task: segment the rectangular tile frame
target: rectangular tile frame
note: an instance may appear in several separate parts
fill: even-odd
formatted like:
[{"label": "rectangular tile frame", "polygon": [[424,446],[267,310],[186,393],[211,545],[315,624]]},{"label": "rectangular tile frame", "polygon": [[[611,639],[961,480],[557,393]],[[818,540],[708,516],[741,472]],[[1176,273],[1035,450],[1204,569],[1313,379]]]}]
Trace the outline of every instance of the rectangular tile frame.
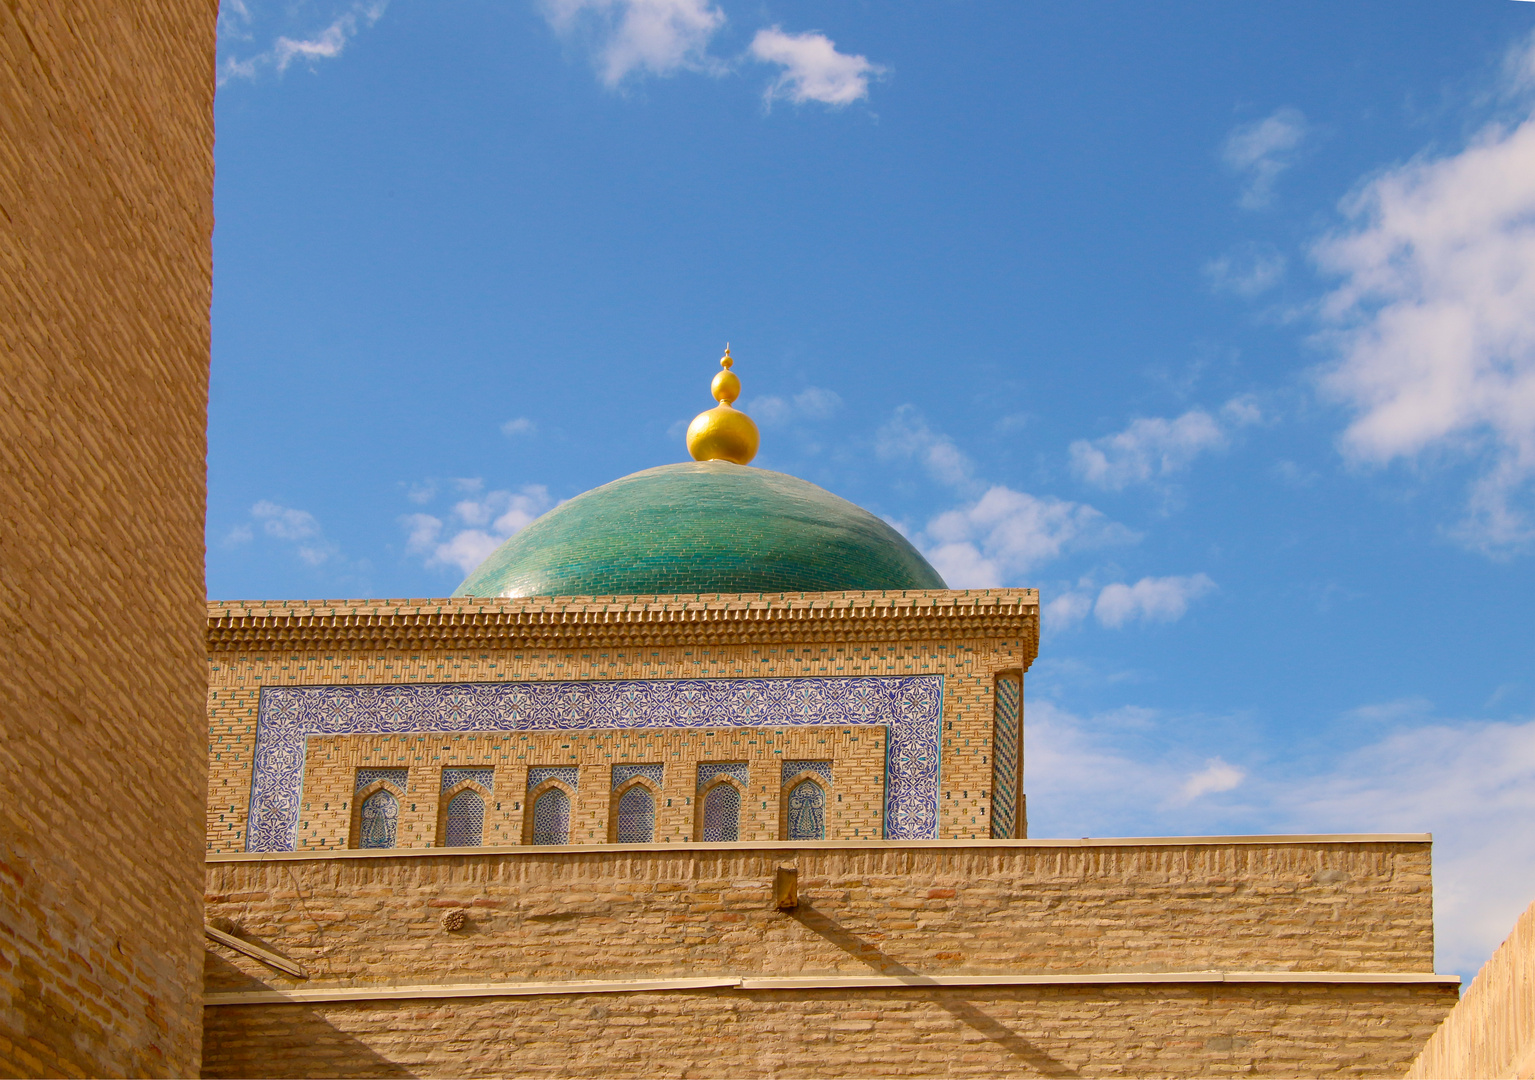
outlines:
[{"label": "rectangular tile frame", "polygon": [[261,688],[245,844],[246,852],[296,851],[307,742],[311,735],[388,734],[415,732],[502,732],[608,729],[886,725],[885,840],[937,839],[941,752],[943,675],[606,681],[277,686]]}]

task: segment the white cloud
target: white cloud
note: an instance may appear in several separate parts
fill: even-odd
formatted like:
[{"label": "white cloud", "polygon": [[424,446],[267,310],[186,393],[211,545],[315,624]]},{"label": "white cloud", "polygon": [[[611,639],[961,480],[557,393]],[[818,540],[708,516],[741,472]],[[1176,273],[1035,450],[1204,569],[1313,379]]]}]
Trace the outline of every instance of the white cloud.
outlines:
[{"label": "white cloud", "polygon": [[510,437],[526,436],[531,437],[537,433],[537,426],[535,422],[525,417],[517,417],[502,424],[500,429],[503,435]]},{"label": "white cloud", "polygon": [[879,429],[876,439],[876,454],[884,460],[917,460],[935,480],[945,485],[963,490],[976,488],[972,462],[947,436],[932,429],[912,405],[902,405],[895,410],[891,419]]},{"label": "white cloud", "polygon": [[1247,244],[1230,253],[1211,260],[1204,265],[1203,272],[1216,292],[1229,292],[1250,299],[1276,286],[1283,278],[1287,268],[1287,259],[1272,245]]},{"label": "white cloud", "polygon": [[1185,577],[1145,577],[1133,584],[1112,583],[1096,589],[1088,577],[1055,596],[1042,606],[1042,619],[1047,629],[1063,631],[1079,625],[1090,615],[1095,615],[1100,625],[1116,630],[1131,622],[1173,622],[1185,615],[1190,603],[1214,590],[1214,582],[1203,573]]},{"label": "white cloud", "polygon": [[549,25],[562,36],[582,38],[592,48],[602,82],[609,87],[618,87],[630,74],[643,73],[665,76],[680,70],[717,71],[722,66],[707,55],[708,44],[727,20],[723,12],[707,0],[545,0],[544,12]]},{"label": "white cloud", "polygon": [[1094,598],[1091,592],[1068,590],[1054,597],[1043,605],[1041,615],[1043,625],[1046,630],[1063,630],[1079,624],[1092,612]]},{"label": "white cloud", "polygon": [[1186,613],[1190,602],[1212,592],[1217,586],[1207,575],[1201,573],[1190,576],[1145,577],[1131,585],[1117,583],[1104,586],[1094,606],[1094,615],[1102,625],[1111,628],[1119,628],[1133,621],[1152,622],[1169,622],[1178,620]]},{"label": "white cloud", "polygon": [[431,502],[435,497],[438,491],[438,486],[436,480],[428,480],[408,485],[406,492],[407,497],[411,502],[421,505]]},{"label": "white cloud", "polygon": [[1232,429],[1257,422],[1262,414],[1250,398],[1233,398],[1215,415],[1198,408],[1172,419],[1154,418],[1136,419],[1123,431],[1091,441],[1078,439],[1069,446],[1073,470],[1084,481],[1111,490],[1120,490],[1133,483],[1144,483],[1160,479],[1187,468],[1201,453],[1226,447]]},{"label": "white cloud", "polygon": [[1000,486],[993,486],[975,502],[941,514],[931,520],[919,540],[928,558],[952,588],[996,587],[1013,580],[1060,555],[1067,547],[1082,548],[1136,540],[1133,532],[1113,522],[1091,506],[1049,497],[1042,498]]},{"label": "white cloud", "polygon": [[842,400],[835,392],[827,389],[811,386],[788,399],[778,396],[767,396],[755,399],[743,406],[743,410],[762,423],[770,425],[780,425],[799,420],[820,420],[829,418],[841,408]]},{"label": "white cloud", "polygon": [[882,461],[914,461],[935,480],[970,501],[930,519],[925,528],[911,537],[952,588],[980,588],[1001,586],[1061,555],[1066,548],[1085,548],[1138,540],[1138,535],[1112,521],[1091,506],[1050,497],[1039,497],[1000,485],[985,485],[976,478],[974,463],[947,435],[932,428],[912,405],[902,405],[877,432],[875,451]]},{"label": "white cloud", "polygon": [[1262,209],[1272,202],[1276,182],[1279,176],[1295,162],[1296,154],[1309,130],[1304,114],[1294,108],[1284,107],[1262,120],[1235,128],[1229,135],[1223,147],[1222,156],[1226,166],[1243,177],[1244,186],[1238,202],[1245,209]]},{"label": "white cloud", "polygon": [[1494,555],[1528,548],[1535,537],[1523,500],[1535,470],[1535,183],[1535,114],[1512,126],[1493,124],[1483,129],[1459,153],[1418,159],[1376,176],[1342,205],[1353,227],[1320,240],[1313,251],[1320,266],[1343,281],[1323,302],[1322,314],[1333,326],[1325,338],[1339,358],[1322,376],[1323,391],[1352,409],[1355,415],[1342,437],[1343,450],[1353,461],[1378,465],[1446,449],[1479,462],[1458,534],[1467,545]]},{"label": "white cloud", "polygon": [[1236,789],[1247,776],[1246,770],[1229,764],[1217,757],[1208,760],[1204,768],[1190,776],[1183,784],[1180,793],[1182,801],[1190,802],[1206,794],[1227,792]]},{"label": "white cloud", "polygon": [[310,512],[280,505],[268,500],[262,500],[253,505],[250,512],[251,520],[233,528],[225,539],[226,546],[236,546],[251,542],[254,538],[257,530],[264,536],[289,546],[301,561],[314,568],[326,564],[343,564],[338,547],[326,538],[317,518]]},{"label": "white cloud", "polygon": [[868,60],[865,56],[839,53],[830,39],[823,34],[812,32],[797,34],[785,33],[776,26],[759,30],[750,45],[750,54],[759,61],[780,65],[784,71],[765,91],[765,99],[770,103],[779,98],[799,104],[813,101],[837,107],[843,107],[868,96],[869,79],[884,74],[887,69]]},{"label": "white cloud", "polygon": [[[404,516],[400,522],[407,532],[406,550],[411,554],[426,555],[425,563],[429,568],[455,567],[467,575],[502,543],[554,505],[546,488],[540,485],[528,485],[519,491],[495,490],[478,497],[466,498],[455,504],[447,521],[434,515],[419,513]],[[461,488],[477,481],[457,481]],[[450,525],[462,526],[449,533]]]},{"label": "white cloud", "polygon": [[[221,85],[233,78],[255,79],[262,69],[270,68],[281,74],[296,61],[314,62],[339,57],[360,29],[371,27],[383,16],[388,0],[355,0],[350,6],[335,17],[330,24],[304,37],[278,36],[269,49],[242,60],[227,54],[220,63],[218,80]],[[233,39],[251,40],[253,16],[248,6],[239,0],[227,1],[220,13],[220,40],[225,41]]]}]

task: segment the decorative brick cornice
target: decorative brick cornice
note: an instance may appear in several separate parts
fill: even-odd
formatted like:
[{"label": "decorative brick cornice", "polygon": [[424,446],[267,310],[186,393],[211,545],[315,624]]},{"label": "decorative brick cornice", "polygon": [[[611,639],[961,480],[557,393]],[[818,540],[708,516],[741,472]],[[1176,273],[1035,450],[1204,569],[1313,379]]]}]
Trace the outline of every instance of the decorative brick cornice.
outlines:
[{"label": "decorative brick cornice", "polygon": [[1039,593],[1031,588],[983,590],[486,599],[368,600],[209,603],[207,641],[210,652],[253,651],[484,649],[752,644],[821,641],[858,643],[901,641],[1007,640],[1021,643],[1025,668],[1038,653]]}]

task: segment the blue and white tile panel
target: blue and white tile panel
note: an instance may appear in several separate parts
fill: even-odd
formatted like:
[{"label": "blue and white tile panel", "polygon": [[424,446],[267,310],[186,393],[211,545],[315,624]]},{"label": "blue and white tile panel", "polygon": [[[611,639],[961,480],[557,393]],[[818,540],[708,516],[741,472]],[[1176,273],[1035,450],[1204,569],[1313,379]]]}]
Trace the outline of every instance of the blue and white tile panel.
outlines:
[{"label": "blue and white tile panel", "polygon": [[489,792],[493,792],[494,767],[443,767],[442,772],[440,793],[446,793],[458,784],[466,781],[472,781]]},{"label": "blue and white tile panel", "polygon": [[664,765],[657,763],[642,763],[640,764],[616,764],[612,766],[611,782],[612,790],[615,790],[636,776],[642,776],[651,782],[658,790],[663,787]]},{"label": "blue and white tile panel", "polygon": [[359,768],[356,772],[354,792],[359,792],[369,785],[380,780],[388,782],[402,793],[407,790],[408,768]]},{"label": "blue and white tile panel", "polygon": [[527,790],[531,791],[539,785],[550,779],[558,780],[573,790],[578,790],[579,772],[579,766],[533,766],[528,769],[527,780]]},{"label": "blue and white tile panel", "polygon": [[888,729],[884,837],[891,839],[935,838],[938,819],[942,675],[810,678],[424,684],[373,686],[268,686],[261,690],[246,846],[247,851],[294,851],[309,736],[419,732],[513,732],[558,730],[882,725]]},{"label": "blue and white tile panel", "polygon": [[739,782],[744,790],[750,791],[749,764],[742,762],[737,763],[698,763],[697,768],[697,791],[702,792],[708,784],[720,775],[727,775]]}]

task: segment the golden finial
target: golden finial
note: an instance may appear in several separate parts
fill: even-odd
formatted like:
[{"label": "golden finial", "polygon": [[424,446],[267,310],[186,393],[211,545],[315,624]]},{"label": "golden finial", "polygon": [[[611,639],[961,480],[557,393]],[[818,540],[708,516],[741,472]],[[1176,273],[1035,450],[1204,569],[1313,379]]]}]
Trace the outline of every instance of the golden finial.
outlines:
[{"label": "golden finial", "polygon": [[689,426],[686,438],[688,449],[693,458],[700,461],[723,460],[746,466],[755,456],[759,443],[759,434],[755,424],[747,415],[734,408],[732,404],[740,395],[741,382],[732,370],[733,362],[728,345],[720,361],[721,371],[715,375],[711,385],[712,395],[719,404],[714,408],[698,414]]}]

